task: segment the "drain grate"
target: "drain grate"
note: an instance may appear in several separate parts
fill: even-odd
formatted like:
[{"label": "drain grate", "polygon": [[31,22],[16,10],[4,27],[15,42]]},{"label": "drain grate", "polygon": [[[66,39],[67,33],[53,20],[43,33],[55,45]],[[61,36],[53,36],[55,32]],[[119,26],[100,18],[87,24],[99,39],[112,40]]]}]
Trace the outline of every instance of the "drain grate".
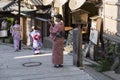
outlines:
[{"label": "drain grate", "polygon": [[43,63],[39,62],[29,62],[21,64],[25,67],[32,67],[39,66]]}]

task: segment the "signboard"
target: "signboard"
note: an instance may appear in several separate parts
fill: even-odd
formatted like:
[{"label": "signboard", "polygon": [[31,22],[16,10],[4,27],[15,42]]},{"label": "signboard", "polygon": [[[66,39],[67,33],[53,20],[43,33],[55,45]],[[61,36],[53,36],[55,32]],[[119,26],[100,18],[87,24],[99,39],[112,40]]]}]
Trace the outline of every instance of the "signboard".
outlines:
[{"label": "signboard", "polygon": [[95,30],[91,30],[90,33],[90,41],[91,41],[96,45],[97,45],[98,39],[98,31],[94,29]]},{"label": "signboard", "polygon": [[0,33],[0,37],[7,37],[7,30],[1,30]]}]

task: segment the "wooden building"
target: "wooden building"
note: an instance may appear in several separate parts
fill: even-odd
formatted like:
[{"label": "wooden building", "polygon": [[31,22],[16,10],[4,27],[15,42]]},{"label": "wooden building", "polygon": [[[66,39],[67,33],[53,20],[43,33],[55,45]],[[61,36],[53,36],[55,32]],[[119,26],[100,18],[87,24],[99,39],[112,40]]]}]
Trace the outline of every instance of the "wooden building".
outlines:
[{"label": "wooden building", "polygon": [[[46,20],[46,19],[50,19],[51,17],[51,7],[50,5],[46,6],[43,6],[42,1],[40,0],[21,0],[20,5],[20,6],[19,5],[19,0],[10,0],[12,1],[6,0],[2,0],[4,1],[0,1],[0,2],[5,3],[7,4],[3,6],[0,6],[0,12],[1,10],[0,16],[5,17],[18,18],[20,17],[20,25],[22,26],[22,37],[21,39],[24,44],[29,45],[30,43],[29,36],[30,30],[31,32],[31,27],[34,25],[38,27],[42,34],[42,40],[46,35],[47,37],[49,33],[48,32],[48,28],[50,28],[46,26],[48,26]],[[20,12],[20,16],[19,15],[19,7],[20,7]]]}]

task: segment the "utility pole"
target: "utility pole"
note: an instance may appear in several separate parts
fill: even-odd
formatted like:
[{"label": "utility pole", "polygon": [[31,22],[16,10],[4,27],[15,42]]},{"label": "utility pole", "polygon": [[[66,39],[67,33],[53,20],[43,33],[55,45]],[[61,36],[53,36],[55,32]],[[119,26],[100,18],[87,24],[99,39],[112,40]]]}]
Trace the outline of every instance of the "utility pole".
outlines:
[{"label": "utility pole", "polygon": [[[18,13],[19,23],[20,25],[20,18],[21,6],[21,0],[19,0],[18,3]],[[19,46],[20,51],[21,49],[21,41],[20,39]]]}]

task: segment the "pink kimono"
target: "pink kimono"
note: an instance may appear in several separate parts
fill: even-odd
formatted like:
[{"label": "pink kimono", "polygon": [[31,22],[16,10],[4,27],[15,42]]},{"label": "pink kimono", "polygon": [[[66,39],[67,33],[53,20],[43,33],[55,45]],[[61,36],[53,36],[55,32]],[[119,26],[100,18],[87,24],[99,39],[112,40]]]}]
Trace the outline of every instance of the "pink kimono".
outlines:
[{"label": "pink kimono", "polygon": [[14,24],[16,25],[11,26],[10,32],[11,32],[13,39],[14,43],[14,47],[17,52],[19,49],[19,44],[21,36],[21,26],[18,24]]},{"label": "pink kimono", "polygon": [[57,65],[62,64],[63,64],[63,45],[64,37],[59,38],[61,37],[56,37],[56,33],[60,31],[63,31],[64,33],[64,26],[62,22],[60,22],[54,25],[56,26],[52,27],[51,25],[50,30],[50,37],[53,41],[52,52],[52,63],[56,65],[59,64]]}]

